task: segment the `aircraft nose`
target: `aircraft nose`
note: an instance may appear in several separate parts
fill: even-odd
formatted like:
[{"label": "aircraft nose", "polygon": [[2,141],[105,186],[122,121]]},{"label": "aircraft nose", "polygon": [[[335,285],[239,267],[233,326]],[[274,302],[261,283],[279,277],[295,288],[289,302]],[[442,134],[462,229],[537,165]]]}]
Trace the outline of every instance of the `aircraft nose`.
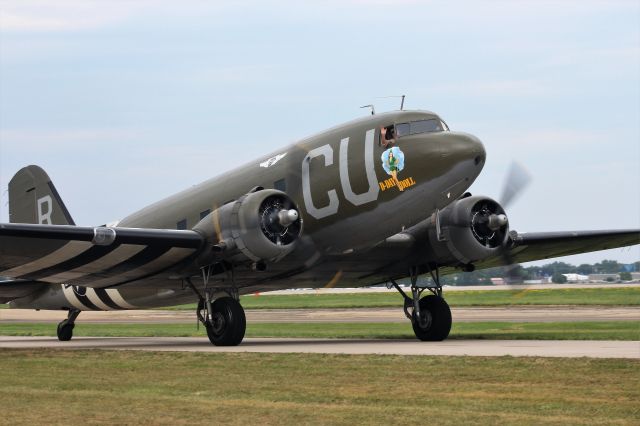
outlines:
[{"label": "aircraft nose", "polygon": [[445,155],[450,155],[456,163],[461,161],[466,162],[473,159],[473,164],[481,169],[484,165],[486,157],[486,153],[483,143],[475,136],[467,133],[457,132],[449,132],[447,135],[448,142],[443,147]]},{"label": "aircraft nose", "polygon": [[466,151],[470,158],[473,158],[475,165],[481,167],[484,165],[486,158],[486,152],[483,144],[480,139],[473,135],[469,134],[460,134],[459,137],[463,138],[463,143],[467,146]]}]

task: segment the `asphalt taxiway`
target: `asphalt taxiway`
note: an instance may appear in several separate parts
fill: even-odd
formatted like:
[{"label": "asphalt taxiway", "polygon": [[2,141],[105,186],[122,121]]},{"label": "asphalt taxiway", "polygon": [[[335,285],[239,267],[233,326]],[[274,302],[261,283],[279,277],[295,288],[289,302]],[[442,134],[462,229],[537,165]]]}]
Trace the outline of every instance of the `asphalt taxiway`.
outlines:
[{"label": "asphalt taxiway", "polygon": [[241,345],[234,347],[217,347],[210,344],[207,338],[161,337],[129,338],[77,337],[68,342],[59,342],[55,337],[16,337],[0,336],[0,348],[44,349],[86,349],[207,352],[211,353],[230,352],[285,353],[361,354],[456,356],[504,356],[617,358],[640,359],[640,341],[546,341],[524,340],[449,340],[442,342],[422,342],[410,340],[318,339],[268,338],[246,338]]}]

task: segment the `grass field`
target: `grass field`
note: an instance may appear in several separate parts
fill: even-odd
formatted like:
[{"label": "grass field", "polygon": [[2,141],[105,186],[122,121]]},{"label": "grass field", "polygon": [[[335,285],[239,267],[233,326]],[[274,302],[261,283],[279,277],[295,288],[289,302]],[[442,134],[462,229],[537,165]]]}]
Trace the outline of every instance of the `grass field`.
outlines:
[{"label": "grass field", "polygon": [[[640,322],[628,321],[599,322],[520,323],[498,322],[454,323],[449,339],[531,339],[554,340],[640,340]],[[248,323],[246,337],[296,337],[311,338],[416,339],[408,321],[404,323]],[[86,324],[78,323],[74,330],[74,336],[133,337],[148,337],[171,336],[183,337],[194,336],[205,336],[204,329],[197,330],[194,324],[157,324],[123,323],[109,324],[102,323]],[[55,324],[45,323],[6,323],[0,325],[0,335],[35,336],[55,336],[56,330]]]},{"label": "grass field", "polygon": [[0,395],[4,420],[9,424],[85,424],[90,423],[147,424],[404,424],[427,421],[439,424],[640,424],[640,362],[632,360],[512,358],[366,356],[232,353],[228,354],[88,351],[0,350],[0,363],[3,373]]},{"label": "grass field", "polygon": [[[523,290],[475,290],[445,292],[445,298],[452,307],[475,306],[541,305],[640,305],[640,286],[630,288],[566,289]],[[359,293],[309,294],[242,296],[241,301],[246,310],[247,309],[336,308],[402,307],[402,298],[396,291],[387,293]],[[176,306],[169,309],[184,309],[195,310],[195,304]]]}]

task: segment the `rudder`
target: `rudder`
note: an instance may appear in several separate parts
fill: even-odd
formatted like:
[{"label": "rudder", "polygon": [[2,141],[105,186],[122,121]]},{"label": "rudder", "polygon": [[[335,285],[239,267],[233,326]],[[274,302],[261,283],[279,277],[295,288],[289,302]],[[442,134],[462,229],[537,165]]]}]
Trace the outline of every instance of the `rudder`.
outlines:
[{"label": "rudder", "polygon": [[76,225],[47,173],[37,165],[30,165],[19,170],[9,182],[9,222],[14,223],[46,224],[55,225]]}]

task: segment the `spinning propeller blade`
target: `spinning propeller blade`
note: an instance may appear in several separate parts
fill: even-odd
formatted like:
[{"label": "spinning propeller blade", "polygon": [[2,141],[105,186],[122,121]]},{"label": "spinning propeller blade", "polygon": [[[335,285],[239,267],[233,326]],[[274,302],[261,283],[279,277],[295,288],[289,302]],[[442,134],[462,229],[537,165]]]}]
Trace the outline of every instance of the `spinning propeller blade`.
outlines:
[{"label": "spinning propeller blade", "polygon": [[[530,173],[519,163],[514,160],[511,165],[503,186],[502,195],[500,201],[502,207],[506,210],[507,206],[513,203],[522,193],[526,187],[530,184],[532,177]],[[509,251],[512,243],[511,234],[504,239],[500,249],[501,262],[506,270],[506,277],[507,283],[519,282],[522,278],[520,272],[520,265],[516,264]]]},{"label": "spinning propeller blade", "polygon": [[530,173],[519,163],[514,161],[511,165],[507,176],[504,182],[502,194],[500,201],[501,204],[505,210],[524,190],[530,183],[532,178]]}]

